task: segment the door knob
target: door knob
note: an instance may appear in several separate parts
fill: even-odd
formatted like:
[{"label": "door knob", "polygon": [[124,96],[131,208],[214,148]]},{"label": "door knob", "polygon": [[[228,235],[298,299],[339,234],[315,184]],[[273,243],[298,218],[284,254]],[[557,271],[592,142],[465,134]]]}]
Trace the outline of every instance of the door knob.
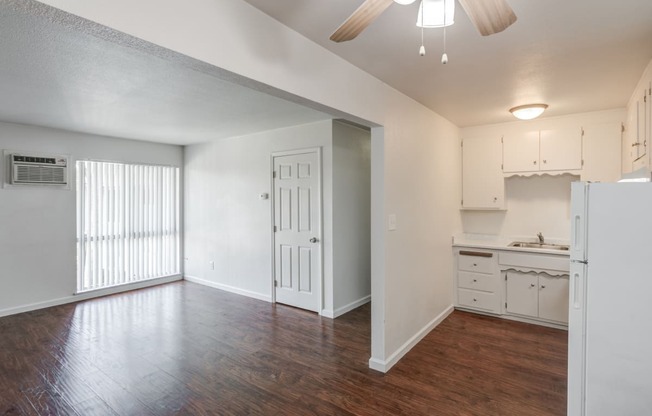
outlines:
[{"label": "door knob", "polygon": [[315,243],[319,241],[316,237],[314,237],[309,240],[311,243]]}]

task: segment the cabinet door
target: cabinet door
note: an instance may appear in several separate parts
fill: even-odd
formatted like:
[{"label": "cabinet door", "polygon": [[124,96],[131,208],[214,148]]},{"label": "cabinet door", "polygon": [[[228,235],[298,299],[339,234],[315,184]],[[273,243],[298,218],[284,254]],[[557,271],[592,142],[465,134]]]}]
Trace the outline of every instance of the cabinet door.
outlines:
[{"label": "cabinet door", "polygon": [[533,131],[525,133],[512,135],[505,135],[503,138],[503,169],[504,173],[523,172],[539,171],[539,131]]},{"label": "cabinet door", "polygon": [[574,170],[580,170],[582,167],[582,133],[580,128],[575,129],[542,130],[540,133],[540,170],[545,171]]},{"label": "cabinet door", "polygon": [[568,323],[569,293],[569,275],[559,276],[551,276],[542,272],[539,276],[539,293],[538,314],[540,318],[564,323]]},{"label": "cabinet door", "polygon": [[637,160],[646,154],[647,145],[646,138],[646,116],[647,94],[647,87],[639,94],[639,98],[635,104],[636,108],[636,118],[637,122],[636,131],[636,142],[634,143],[636,148],[635,154]]},{"label": "cabinet door", "polygon": [[507,313],[522,315],[536,318],[538,315],[538,277],[536,273],[525,273],[514,271],[506,271],[506,293]]},{"label": "cabinet door", "polygon": [[621,177],[621,156],[622,140],[621,125],[618,123],[607,123],[584,126],[583,147],[583,153],[584,165],[582,169],[581,176],[581,181],[604,182],[617,182]]},{"label": "cabinet door", "polygon": [[478,138],[464,139],[462,143],[462,207],[469,209],[500,209],[504,207],[504,179],[501,168],[502,156],[500,137],[482,137]]}]

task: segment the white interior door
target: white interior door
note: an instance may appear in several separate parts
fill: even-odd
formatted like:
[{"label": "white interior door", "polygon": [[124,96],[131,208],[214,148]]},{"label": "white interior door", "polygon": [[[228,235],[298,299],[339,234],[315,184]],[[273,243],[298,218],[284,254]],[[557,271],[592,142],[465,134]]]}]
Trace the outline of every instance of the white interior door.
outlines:
[{"label": "white interior door", "polygon": [[320,310],[322,253],[321,246],[321,199],[319,154],[317,150],[273,156],[274,178],[274,222],[275,298],[277,302],[317,312]]}]

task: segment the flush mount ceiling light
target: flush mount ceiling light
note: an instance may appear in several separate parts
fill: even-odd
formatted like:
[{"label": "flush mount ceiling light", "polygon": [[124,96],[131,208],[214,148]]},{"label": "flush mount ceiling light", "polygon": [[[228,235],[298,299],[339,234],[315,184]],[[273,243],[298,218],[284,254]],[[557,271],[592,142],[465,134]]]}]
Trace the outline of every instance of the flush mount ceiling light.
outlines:
[{"label": "flush mount ceiling light", "polygon": [[454,23],[455,4],[455,0],[422,0],[418,13],[416,25],[423,28],[435,28],[449,26]]},{"label": "flush mount ceiling light", "polygon": [[548,108],[548,104],[528,104],[511,108],[509,111],[511,113],[517,118],[521,120],[529,120],[534,119],[538,117]]},{"label": "flush mount ceiling light", "polygon": [[417,0],[394,0],[394,2],[399,4],[402,5],[407,5],[412,4],[412,3]]}]

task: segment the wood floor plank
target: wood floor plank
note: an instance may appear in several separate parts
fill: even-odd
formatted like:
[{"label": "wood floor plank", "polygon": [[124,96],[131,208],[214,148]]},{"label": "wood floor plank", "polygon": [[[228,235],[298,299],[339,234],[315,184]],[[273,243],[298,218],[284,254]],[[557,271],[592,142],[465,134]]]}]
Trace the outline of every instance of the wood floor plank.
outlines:
[{"label": "wood floor plank", "polygon": [[565,415],[567,332],[559,330],[456,311],[412,349],[387,375],[368,369],[370,350],[370,304],[365,305],[335,320],[323,318],[313,313],[235,295],[187,282],[169,284],[23,314],[0,318],[0,415],[45,415],[49,414],[92,415],[420,415]]}]

